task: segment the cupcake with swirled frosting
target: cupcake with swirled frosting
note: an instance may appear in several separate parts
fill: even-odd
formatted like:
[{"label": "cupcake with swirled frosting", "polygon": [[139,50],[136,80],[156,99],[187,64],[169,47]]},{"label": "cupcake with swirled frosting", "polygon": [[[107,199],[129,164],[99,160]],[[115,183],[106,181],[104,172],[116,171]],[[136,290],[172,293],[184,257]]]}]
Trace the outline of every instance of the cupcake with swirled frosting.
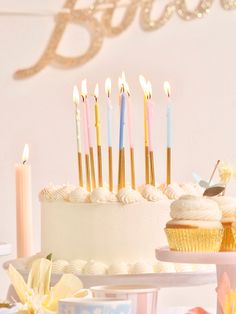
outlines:
[{"label": "cupcake with swirled frosting", "polygon": [[221,251],[236,251],[236,242],[233,235],[234,233],[234,227],[236,227],[236,199],[235,197],[223,196],[217,196],[212,198],[213,200],[217,202],[222,213],[222,219],[221,221],[224,228],[224,234],[221,246]]},{"label": "cupcake with swirled frosting", "polygon": [[219,251],[223,235],[223,227],[221,223],[222,214],[217,203],[213,200],[203,197],[188,195],[184,195],[171,204],[171,210],[170,214],[172,219],[167,224],[165,230],[169,244],[171,250],[198,252],[210,252]]}]

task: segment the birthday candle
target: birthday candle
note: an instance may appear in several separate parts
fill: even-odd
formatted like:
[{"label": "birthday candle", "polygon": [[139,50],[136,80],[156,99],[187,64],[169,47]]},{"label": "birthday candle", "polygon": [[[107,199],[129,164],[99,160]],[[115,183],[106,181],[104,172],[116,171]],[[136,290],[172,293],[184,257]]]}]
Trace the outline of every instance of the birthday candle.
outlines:
[{"label": "birthday candle", "polygon": [[151,101],[152,94],[152,90],[151,83],[148,81],[146,86],[148,98],[147,99],[147,112],[148,130],[148,142],[150,161],[151,179],[151,183],[154,187],[155,185],[155,177],[154,158],[154,152],[152,138],[152,131],[153,125],[152,127],[153,115],[153,104]]},{"label": "birthday candle", "polygon": [[129,136],[130,152],[130,156],[131,174],[131,184],[133,189],[137,188],[136,187],[135,173],[134,154],[134,146],[133,127],[133,118],[132,107],[130,90],[128,85],[126,81],[125,82],[125,90],[127,94],[127,102],[128,120],[128,132]]},{"label": "birthday candle", "polygon": [[108,135],[107,133],[108,141],[108,155],[109,175],[109,189],[112,193],[113,189],[113,163],[112,144],[112,107],[110,98],[111,92],[111,82],[110,78],[107,78],[105,84],[105,89],[107,96],[107,129]]},{"label": "birthday candle", "polygon": [[78,107],[79,105],[79,92],[77,87],[75,86],[74,85],[73,94],[73,102],[75,106],[75,110],[76,126],[76,131],[77,149],[78,168],[79,180],[79,185],[82,186],[83,186],[83,179],[82,160],[81,139],[81,129],[80,122],[81,120],[80,115],[80,111]]},{"label": "birthday candle", "polygon": [[86,80],[83,80],[81,86],[81,93],[83,104],[83,111],[84,129],[84,146],[85,158],[86,172],[87,190],[90,191],[91,191],[90,171],[90,169],[89,152],[88,135],[87,116],[86,112],[86,108],[87,104],[86,105],[87,93],[87,89]]},{"label": "birthday candle", "polygon": [[144,112],[144,138],[145,156],[145,180],[146,184],[149,184],[150,180],[149,163],[149,150],[148,145],[149,139],[147,121],[147,97],[146,80],[141,74],[139,77],[140,84],[143,90],[144,94]]},{"label": "birthday candle", "polygon": [[100,109],[98,101],[99,88],[97,83],[94,91],[95,105],[95,125],[96,129],[97,145],[97,152],[98,170],[98,175],[99,187],[101,187],[103,186],[102,169],[102,159],[101,140],[101,132],[100,113]]},{"label": "birthday candle", "polygon": [[172,118],[172,107],[170,99],[171,94],[171,90],[169,82],[164,82],[164,90],[168,98],[167,109],[167,165],[166,172],[167,170],[166,177],[166,183],[169,184],[171,183],[171,158],[172,140],[172,129],[173,125]]},{"label": "birthday candle", "polygon": [[124,137],[125,117],[125,108],[126,98],[124,90],[124,77],[121,78],[123,79],[119,79],[120,90],[121,94],[120,99],[121,104],[120,107],[120,121],[119,140],[119,162],[118,179],[118,189],[125,187],[125,154]]}]

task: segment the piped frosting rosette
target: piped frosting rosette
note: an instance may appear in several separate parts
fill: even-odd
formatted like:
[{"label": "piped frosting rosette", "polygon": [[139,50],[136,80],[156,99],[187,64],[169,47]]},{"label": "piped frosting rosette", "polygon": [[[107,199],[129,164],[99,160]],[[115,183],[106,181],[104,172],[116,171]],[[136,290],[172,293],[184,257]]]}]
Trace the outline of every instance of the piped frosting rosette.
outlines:
[{"label": "piped frosting rosette", "polygon": [[217,203],[210,199],[203,197],[188,195],[182,196],[171,204],[171,212],[170,214],[172,219],[167,224],[165,230],[169,244],[171,250],[198,252],[210,252],[219,251],[223,235],[223,228],[221,222],[222,215]]},{"label": "piped frosting rosette", "polygon": [[221,221],[224,228],[224,233],[220,251],[236,251],[236,240],[234,236],[234,230],[236,226],[236,198],[227,196],[217,196],[212,198],[213,200],[217,202],[222,213],[222,217]]}]

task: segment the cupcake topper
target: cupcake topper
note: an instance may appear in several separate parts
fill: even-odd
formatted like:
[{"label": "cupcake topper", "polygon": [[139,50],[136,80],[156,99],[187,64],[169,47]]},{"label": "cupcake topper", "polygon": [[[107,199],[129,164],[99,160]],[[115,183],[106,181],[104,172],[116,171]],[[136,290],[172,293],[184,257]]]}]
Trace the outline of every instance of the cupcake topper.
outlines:
[{"label": "cupcake topper", "polygon": [[214,196],[218,195],[222,193],[224,193],[225,189],[225,184],[221,184],[221,183],[210,186],[211,183],[215,173],[220,163],[220,160],[218,160],[215,166],[208,182],[208,187],[207,185],[206,189],[203,194],[205,196]]}]

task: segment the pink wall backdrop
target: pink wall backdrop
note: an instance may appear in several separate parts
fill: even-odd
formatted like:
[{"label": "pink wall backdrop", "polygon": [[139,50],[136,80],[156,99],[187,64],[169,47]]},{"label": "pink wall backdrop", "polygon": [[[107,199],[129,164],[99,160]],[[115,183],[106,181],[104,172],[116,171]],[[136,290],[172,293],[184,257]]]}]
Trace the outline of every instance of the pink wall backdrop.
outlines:
[{"label": "pink wall backdrop", "polygon": [[[14,250],[11,257],[15,257],[15,198],[14,165],[20,159],[24,144],[28,143],[30,147],[30,161],[32,165],[33,187],[33,204],[35,251],[40,249],[40,210],[37,195],[41,187],[50,182],[57,184],[70,183],[77,184],[75,131],[72,101],[72,87],[84,78],[88,79],[90,92],[98,81],[101,91],[100,101],[102,120],[106,117],[106,99],[103,85],[107,76],[111,77],[114,86],[121,71],[125,71],[131,89],[134,115],[135,141],[137,179],[140,184],[144,182],[144,171],[142,117],[142,94],[137,75],[142,74],[152,82],[155,117],[154,140],[158,182],[165,180],[165,122],[166,100],[163,90],[163,80],[170,80],[173,92],[174,136],[173,159],[173,178],[177,181],[192,181],[192,171],[197,172],[205,178],[209,177],[212,168],[218,158],[236,164],[236,151],[234,143],[236,107],[236,93],[235,82],[236,64],[235,60],[236,50],[234,35],[236,24],[236,11],[226,11],[221,8],[219,1],[215,1],[208,16],[202,19],[188,22],[179,19],[176,15],[160,30],[146,33],[141,30],[137,18],[128,30],[118,37],[106,39],[100,53],[91,61],[82,67],[65,70],[49,66],[37,75],[25,80],[17,81],[11,77],[16,69],[32,65],[43,51],[54,24],[53,18],[19,17],[0,16],[0,40],[1,44],[0,63],[0,143],[1,147],[0,162],[0,240],[11,242]],[[88,45],[88,37],[85,30],[71,24],[67,29],[64,40],[60,43],[59,50],[63,55],[77,55]],[[51,9],[56,10],[62,7],[63,1],[13,1],[1,0],[0,9],[23,10],[40,10]],[[117,86],[113,90],[112,99],[114,107],[114,144],[118,148],[118,121]],[[0,291],[6,291],[7,281],[4,272],[0,270]],[[106,144],[105,124],[102,137]],[[205,293],[205,302],[209,302],[209,294]],[[230,191],[234,191],[233,184]]]}]

